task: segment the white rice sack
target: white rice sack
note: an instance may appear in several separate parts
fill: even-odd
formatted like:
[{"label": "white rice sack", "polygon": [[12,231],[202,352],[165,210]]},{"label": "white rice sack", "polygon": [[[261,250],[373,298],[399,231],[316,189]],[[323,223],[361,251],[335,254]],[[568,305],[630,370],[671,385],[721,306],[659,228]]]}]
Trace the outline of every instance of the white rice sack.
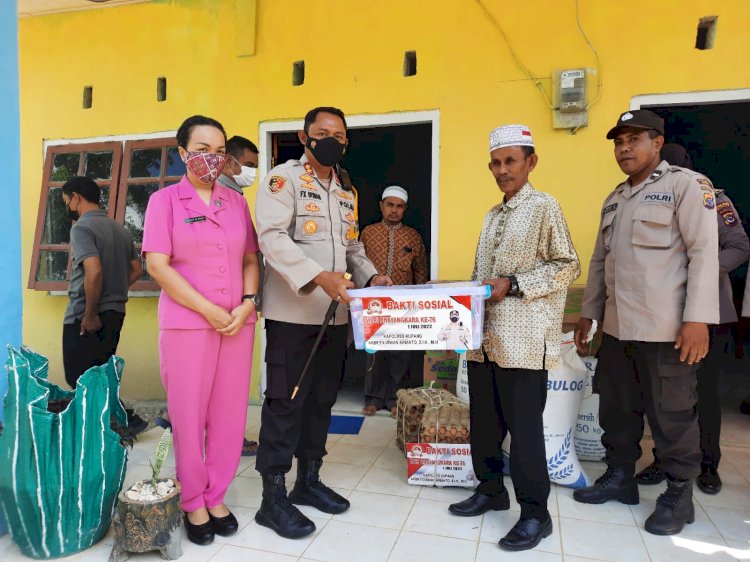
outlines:
[{"label": "white rice sack", "polygon": [[468,405],[470,402],[466,353],[464,352],[458,354],[458,367],[456,385],[456,395],[458,399]]},{"label": "white rice sack", "polygon": [[574,440],[577,455],[580,460],[595,461],[602,461],[605,456],[605,449],[601,441],[602,429],[599,423],[599,395],[592,392],[597,363],[597,359],[593,357],[584,357],[582,359],[588,370],[588,379],[579,411]]},{"label": "white rice sack", "polygon": [[[556,369],[549,371],[547,401],[543,416],[548,471],[551,482],[571,488],[581,488],[589,485],[590,481],[582,467],[576,454],[574,443],[575,426],[588,375],[586,366],[577,354],[573,340],[573,333],[569,332],[561,336],[560,364]],[[506,473],[509,466],[508,458],[510,434],[502,446],[506,462]]]}]

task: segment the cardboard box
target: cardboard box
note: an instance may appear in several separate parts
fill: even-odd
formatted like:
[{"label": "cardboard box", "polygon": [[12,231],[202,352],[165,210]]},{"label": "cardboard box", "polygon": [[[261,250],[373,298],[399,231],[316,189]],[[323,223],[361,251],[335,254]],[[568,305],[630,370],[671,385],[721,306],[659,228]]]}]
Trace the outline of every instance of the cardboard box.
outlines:
[{"label": "cardboard box", "polygon": [[475,487],[478,483],[473,470],[471,454],[471,448],[470,444],[412,443],[407,443],[407,482],[413,485]]},{"label": "cardboard box", "polygon": [[456,381],[458,369],[458,354],[453,351],[425,351],[424,358],[424,385],[429,386],[433,383],[433,387],[446,389],[454,395],[456,391]]}]

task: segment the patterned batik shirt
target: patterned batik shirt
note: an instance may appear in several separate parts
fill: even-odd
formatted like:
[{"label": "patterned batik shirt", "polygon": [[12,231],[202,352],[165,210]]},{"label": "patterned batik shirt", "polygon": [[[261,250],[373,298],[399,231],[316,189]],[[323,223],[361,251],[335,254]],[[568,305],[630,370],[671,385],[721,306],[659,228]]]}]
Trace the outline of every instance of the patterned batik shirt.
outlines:
[{"label": "patterned batik shirt", "polygon": [[[520,296],[507,296],[503,301],[494,303],[486,302],[483,347],[488,359],[503,368],[541,370],[555,368],[559,361],[560,335],[568,285],[580,275],[579,259],[571,240],[566,222],[559,204],[552,196],[536,190],[527,182],[511,200],[492,207],[485,217],[479,240],[472,280],[494,279],[513,275],[517,278]],[[484,362],[482,350],[467,351],[467,360]]]},{"label": "patterned batik shirt", "polygon": [[395,226],[389,226],[384,221],[367,226],[362,232],[361,239],[367,256],[377,269],[380,275],[390,275],[395,285],[424,284],[428,279],[425,248],[420,235],[416,230],[401,223]]}]

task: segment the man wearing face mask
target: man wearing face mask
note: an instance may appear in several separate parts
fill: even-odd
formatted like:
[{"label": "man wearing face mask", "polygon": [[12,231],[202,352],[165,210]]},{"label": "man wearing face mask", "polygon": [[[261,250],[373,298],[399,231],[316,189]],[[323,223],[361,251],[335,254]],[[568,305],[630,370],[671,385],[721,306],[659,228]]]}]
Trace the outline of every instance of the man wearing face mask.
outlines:
[{"label": "man wearing face mask", "polygon": [[468,348],[469,332],[467,328],[460,320],[460,313],[456,310],[452,310],[449,314],[450,322],[443,327],[438,334],[438,340],[444,342],[447,350],[463,350]]},{"label": "man wearing face mask", "polygon": [[[141,277],[142,269],[132,238],[127,230],[108,216],[106,211],[99,207],[100,188],[93,179],[85,177],[74,177],[67,181],[62,188],[62,198],[70,218],[75,221],[71,230],[70,239],[73,261],[68,293],[69,302],[65,313],[63,331],[63,359],[66,381],[74,389],[79,377],[90,367],[104,364],[116,351],[125,315],[125,304],[128,299],[128,287]],[[129,412],[129,426],[145,428],[145,421]]]},{"label": "man wearing face mask", "polygon": [[[351,301],[346,290],[355,287],[393,284],[388,276],[380,275],[366,256],[358,235],[356,192],[342,178],[336,166],[343,158],[347,145],[347,128],[343,111],[332,107],[319,107],[308,112],[298,136],[306,151],[299,161],[291,160],[272,169],[260,185],[256,205],[259,245],[266,261],[263,314],[265,318],[267,378],[256,467],[263,479],[263,500],[255,520],[285,538],[299,538],[315,532],[315,524],[292,504],[310,505],[330,515],[349,509],[349,502],[321,482],[319,477],[333,405],[336,399],[346,346],[347,332],[346,306],[338,306],[332,323],[326,329],[312,364],[294,400],[290,398],[332,300],[344,303]],[[297,477],[293,491],[287,496],[284,476],[290,469],[294,455],[297,459]],[[344,278],[347,271],[352,275],[353,282]]]},{"label": "man wearing face mask", "polygon": [[255,144],[251,141],[243,137],[235,135],[229,139],[226,144],[227,162],[222,173],[217,180],[220,184],[242,194],[244,188],[252,185],[255,181],[257,175],[258,161],[258,150]]}]

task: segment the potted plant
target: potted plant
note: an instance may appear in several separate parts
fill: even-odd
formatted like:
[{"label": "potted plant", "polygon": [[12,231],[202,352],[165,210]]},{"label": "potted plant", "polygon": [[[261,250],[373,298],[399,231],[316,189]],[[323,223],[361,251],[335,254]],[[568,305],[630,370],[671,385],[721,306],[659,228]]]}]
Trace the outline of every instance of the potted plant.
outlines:
[{"label": "potted plant", "polygon": [[166,428],[159,442],[153,462],[149,461],[152,468],[152,479],[138,481],[128,489],[120,493],[113,520],[115,532],[115,541],[109,562],[121,562],[127,560],[131,552],[140,553],[158,549],[164,559],[174,560],[182,556],[181,539],[182,515],[180,485],[175,478],[159,478],[160,471],[167,456],[172,439],[172,431]]}]

